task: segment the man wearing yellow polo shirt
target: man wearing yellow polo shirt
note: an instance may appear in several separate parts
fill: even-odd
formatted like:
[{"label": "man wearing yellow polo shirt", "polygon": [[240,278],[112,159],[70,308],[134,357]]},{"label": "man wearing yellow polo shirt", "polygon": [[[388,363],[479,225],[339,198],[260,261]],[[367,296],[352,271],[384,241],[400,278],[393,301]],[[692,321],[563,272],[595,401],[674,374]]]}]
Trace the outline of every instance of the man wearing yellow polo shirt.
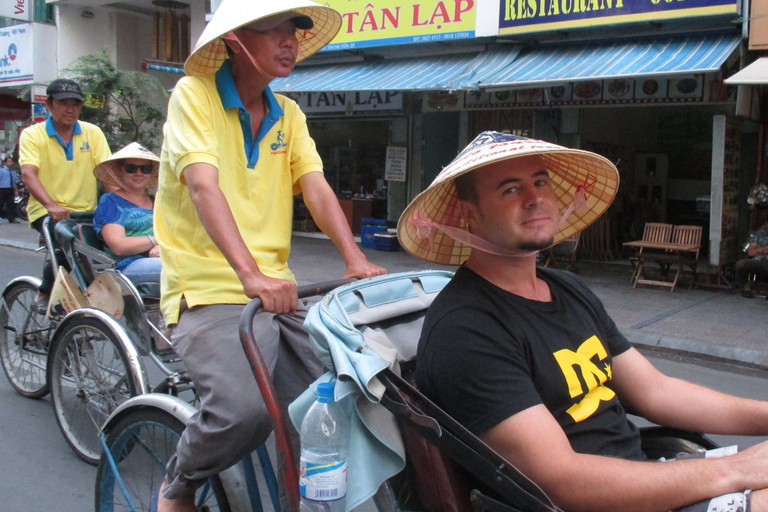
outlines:
[{"label": "man wearing yellow polo shirt", "polygon": [[[31,195],[28,205],[28,214],[31,227],[42,233],[43,218],[49,214],[54,222],[69,218],[70,211],[82,212],[95,210],[97,203],[96,181],[93,171],[94,167],[110,156],[111,152],[105,136],[99,127],[79,120],[84,98],[78,83],[67,79],[56,79],[48,86],[46,104],[51,116],[45,121],[25,129],[20,136],[20,161],[22,178]],[[51,262],[46,262],[38,297],[38,309],[43,310],[53,285],[53,274]]]},{"label": "man wearing yellow polo shirt", "polygon": [[[287,264],[291,240],[293,196],[300,191],[317,225],[332,239],[346,261],[346,277],[367,277],[382,274],[386,270],[370,263],[358,248],[336,198],[322,174],[322,162],[309,135],[304,114],[292,100],[272,93],[268,86],[273,78],[289,76],[296,61],[317,51],[334,37],[342,20],[336,11],[307,0],[286,0],[278,2],[223,1],[185,64],[186,76],[178,82],[170,101],[161,160],[159,188],[155,208],[155,234],[160,244],[163,267],[161,308],[167,324],[177,324],[173,337],[174,348],[181,357],[200,395],[201,409],[187,425],[168,467],[168,476],[159,497],[158,511],[194,510],[194,490],[207,478],[235,463],[265,441],[271,430],[269,416],[239,342],[238,323],[243,306],[253,297],[261,298],[265,307],[254,322],[256,337],[282,400],[297,396],[322,370],[302,326],[306,308],[298,301],[295,279]],[[183,299],[189,309],[179,313]]]}]

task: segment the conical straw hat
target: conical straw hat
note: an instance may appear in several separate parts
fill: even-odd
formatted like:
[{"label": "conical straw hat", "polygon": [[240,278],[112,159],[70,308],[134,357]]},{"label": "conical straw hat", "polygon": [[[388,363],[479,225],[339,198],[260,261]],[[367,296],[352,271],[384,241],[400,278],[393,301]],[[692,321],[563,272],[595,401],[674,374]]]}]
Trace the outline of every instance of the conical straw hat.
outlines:
[{"label": "conical straw hat", "polygon": [[310,29],[297,31],[300,45],[296,62],[307,58],[321,49],[335,37],[341,26],[341,15],[333,9],[308,0],[281,0],[277,1],[255,0],[224,0],[216,11],[197,42],[191,54],[185,62],[184,69],[188,76],[202,76],[215,73],[227,57],[227,52],[222,36],[236,29],[261,19],[287,12],[295,12],[297,16],[306,16],[312,19],[313,25]]},{"label": "conical straw hat", "polygon": [[105,184],[123,188],[124,186],[119,177],[123,172],[122,161],[130,158],[143,159],[153,162],[153,171],[149,182],[147,188],[152,189],[156,188],[158,183],[159,163],[160,159],[152,152],[137,142],[134,142],[127,145],[94,168],[94,173],[97,179]]},{"label": "conical straw hat", "polygon": [[406,208],[398,221],[398,240],[402,247],[412,255],[434,263],[448,265],[460,265],[469,257],[472,247],[457,241],[435,227],[425,227],[425,221],[466,230],[466,224],[460,213],[454,182],[455,178],[463,174],[480,169],[494,162],[532,155],[540,155],[548,170],[561,214],[565,214],[577,195],[577,190],[583,191],[586,198],[586,204],[576,208],[564,219],[554,237],[555,244],[586,228],[607,210],[617,193],[619,184],[619,173],[615,166],[606,158],[591,152],[563,147],[552,143],[495,132],[483,132],[448,165],[442,170],[429,187],[415,198]]}]

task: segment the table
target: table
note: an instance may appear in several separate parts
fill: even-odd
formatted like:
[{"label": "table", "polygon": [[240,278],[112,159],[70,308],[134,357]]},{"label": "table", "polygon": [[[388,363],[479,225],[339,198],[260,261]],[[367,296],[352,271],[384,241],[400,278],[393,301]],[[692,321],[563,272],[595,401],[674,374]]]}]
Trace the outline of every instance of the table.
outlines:
[{"label": "table", "polygon": [[[668,251],[666,254],[639,252],[637,255],[638,261],[633,278],[633,288],[638,284],[646,284],[669,287],[673,293],[681,273],[686,261],[686,256],[691,252],[695,253],[700,249],[700,245],[663,242],[655,242],[644,240],[638,240],[623,243],[623,245],[640,249],[647,249]],[[661,262],[666,261],[678,264],[677,272],[671,281],[646,279],[643,273],[643,270],[646,260]],[[693,281],[697,280],[695,261],[691,264],[693,272]]]}]

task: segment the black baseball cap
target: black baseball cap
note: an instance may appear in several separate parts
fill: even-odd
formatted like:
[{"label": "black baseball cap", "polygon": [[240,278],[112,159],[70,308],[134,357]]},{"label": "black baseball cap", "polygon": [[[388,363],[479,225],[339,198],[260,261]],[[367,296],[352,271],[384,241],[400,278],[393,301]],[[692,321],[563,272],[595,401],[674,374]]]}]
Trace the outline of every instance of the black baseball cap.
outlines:
[{"label": "black baseball cap", "polygon": [[56,79],[48,85],[46,92],[48,96],[56,100],[73,99],[84,101],[84,96],[79,85],[75,81],[67,79]]}]

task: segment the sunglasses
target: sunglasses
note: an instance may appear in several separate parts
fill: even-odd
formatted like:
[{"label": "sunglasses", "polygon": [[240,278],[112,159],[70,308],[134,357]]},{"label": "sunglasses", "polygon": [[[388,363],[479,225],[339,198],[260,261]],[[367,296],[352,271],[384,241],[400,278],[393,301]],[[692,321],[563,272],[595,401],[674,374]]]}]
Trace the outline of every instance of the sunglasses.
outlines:
[{"label": "sunglasses", "polygon": [[150,175],[153,171],[153,164],[138,165],[134,164],[126,163],[124,167],[125,172],[129,174],[134,174],[138,171],[145,175]]}]

